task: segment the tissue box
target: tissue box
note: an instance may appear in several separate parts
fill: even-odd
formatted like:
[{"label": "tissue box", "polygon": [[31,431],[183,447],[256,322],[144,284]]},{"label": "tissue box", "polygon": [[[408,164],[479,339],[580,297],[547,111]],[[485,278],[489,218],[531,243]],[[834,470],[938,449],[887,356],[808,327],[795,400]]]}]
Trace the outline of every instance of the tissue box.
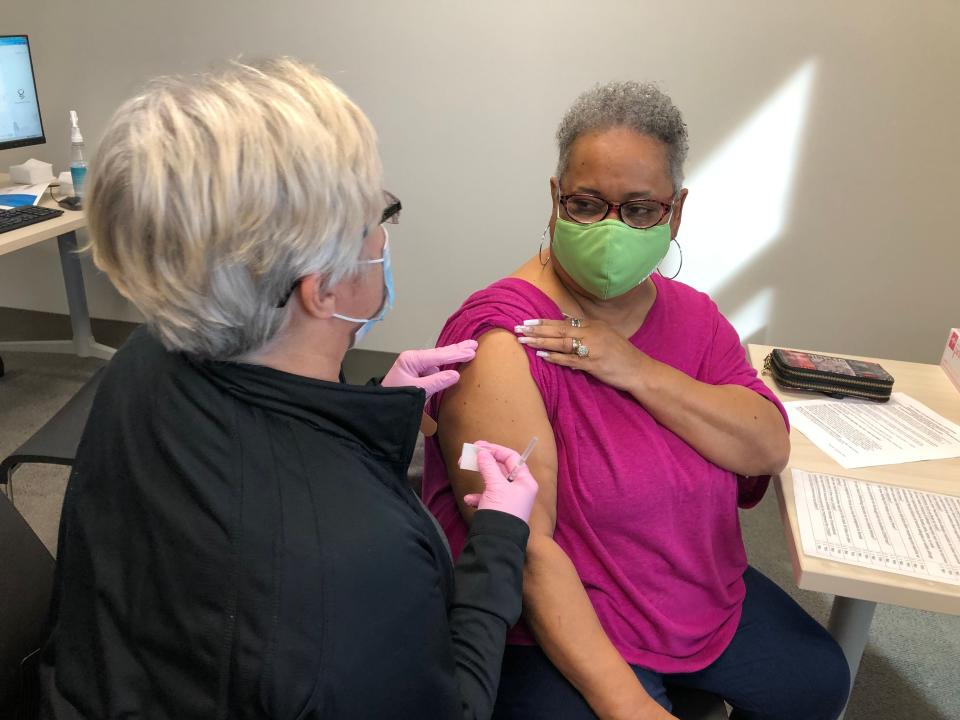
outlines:
[{"label": "tissue box", "polygon": [[10,166],[9,171],[11,182],[15,184],[23,184],[32,185],[51,181],[53,177],[51,164],[33,159],[31,159],[22,164]]},{"label": "tissue box", "polygon": [[952,382],[958,391],[960,391],[960,329],[956,328],[952,328],[948,336],[947,344],[944,351],[940,364],[945,373]]}]

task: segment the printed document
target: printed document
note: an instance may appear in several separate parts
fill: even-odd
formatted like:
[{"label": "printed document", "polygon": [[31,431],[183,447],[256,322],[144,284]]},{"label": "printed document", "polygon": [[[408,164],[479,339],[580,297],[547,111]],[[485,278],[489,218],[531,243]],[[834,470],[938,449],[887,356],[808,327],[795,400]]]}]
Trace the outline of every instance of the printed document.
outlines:
[{"label": "printed document", "polygon": [[941,416],[906,394],[897,392],[885,403],[851,399],[837,400],[828,398],[784,403],[792,425],[843,467],[848,469],[947,458],[960,457],[960,426]]},{"label": "printed document", "polygon": [[33,185],[13,185],[0,188],[0,209],[7,209],[20,206],[29,205],[37,205],[49,186],[51,182],[46,182]]},{"label": "printed document", "polygon": [[792,469],[795,501],[803,552],[808,555],[960,586],[960,497],[920,491],[837,476]]}]

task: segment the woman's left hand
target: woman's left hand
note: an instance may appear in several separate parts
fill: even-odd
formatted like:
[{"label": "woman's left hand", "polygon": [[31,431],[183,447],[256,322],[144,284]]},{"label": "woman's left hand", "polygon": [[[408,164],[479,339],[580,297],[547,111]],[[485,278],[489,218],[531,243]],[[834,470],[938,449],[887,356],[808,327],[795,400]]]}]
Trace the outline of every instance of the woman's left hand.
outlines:
[{"label": "woman's left hand", "polygon": [[435,393],[445,389],[456,383],[461,375],[455,370],[440,371],[438,366],[467,362],[474,359],[478,345],[477,341],[470,339],[456,344],[430,349],[402,351],[396,361],[380,383],[385,387],[415,386],[424,389],[428,398]]},{"label": "woman's left hand", "polygon": [[579,326],[575,325],[573,320],[559,320],[537,319],[515,327],[519,342],[537,350],[537,355],[547,362],[586,372],[612,387],[629,392],[633,390],[642,376],[644,362],[650,359],[602,320],[578,320]]}]

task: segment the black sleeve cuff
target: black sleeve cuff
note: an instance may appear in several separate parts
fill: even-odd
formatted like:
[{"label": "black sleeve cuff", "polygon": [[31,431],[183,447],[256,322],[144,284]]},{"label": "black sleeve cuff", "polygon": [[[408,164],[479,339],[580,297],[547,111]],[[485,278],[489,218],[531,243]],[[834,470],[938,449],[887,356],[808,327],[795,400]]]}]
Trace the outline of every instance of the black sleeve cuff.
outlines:
[{"label": "black sleeve cuff", "polygon": [[467,538],[480,535],[496,535],[515,543],[521,550],[525,551],[530,530],[527,523],[513,515],[502,511],[485,509],[475,511]]},{"label": "black sleeve cuff", "polygon": [[525,522],[507,513],[490,510],[482,510],[475,513],[467,540],[455,566],[454,607],[468,607],[488,613],[502,619],[508,627],[516,623],[521,611],[522,576],[529,528]]}]

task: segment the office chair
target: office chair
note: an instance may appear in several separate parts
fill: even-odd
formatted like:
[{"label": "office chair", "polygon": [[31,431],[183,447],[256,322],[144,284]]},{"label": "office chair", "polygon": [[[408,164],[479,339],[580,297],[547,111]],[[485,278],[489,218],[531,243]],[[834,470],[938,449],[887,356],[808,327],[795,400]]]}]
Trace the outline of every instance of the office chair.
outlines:
[{"label": "office chair", "polygon": [[0,485],[6,484],[7,493],[12,503],[13,497],[12,477],[15,470],[21,465],[27,463],[41,463],[71,466],[75,459],[77,448],[91,408],[95,394],[103,373],[101,367],[56,414],[10,455],[0,462]]},{"label": "office chair", "polygon": [[37,717],[39,692],[37,672],[40,649],[45,638],[48,610],[54,582],[54,559],[6,497],[0,496],[0,717],[21,720]]}]

